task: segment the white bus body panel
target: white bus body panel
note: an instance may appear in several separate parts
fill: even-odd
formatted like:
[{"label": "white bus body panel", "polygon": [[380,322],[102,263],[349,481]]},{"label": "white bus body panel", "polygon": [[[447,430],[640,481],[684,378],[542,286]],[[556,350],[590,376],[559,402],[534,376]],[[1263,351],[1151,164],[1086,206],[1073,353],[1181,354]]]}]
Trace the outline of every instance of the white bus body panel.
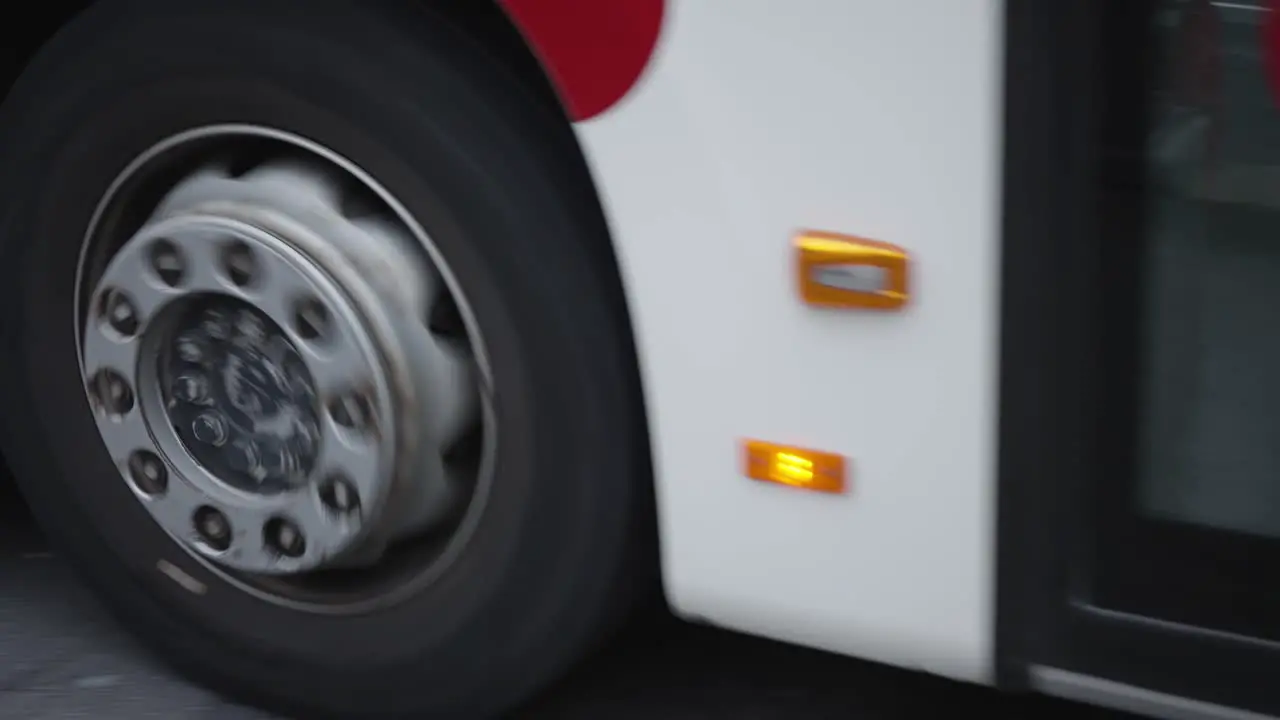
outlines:
[{"label": "white bus body panel", "polygon": [[[657,51],[641,82],[615,109],[576,126],[611,224],[635,325],[652,438],[666,592],[676,613],[733,629],[972,681],[989,681],[993,665],[995,462],[1003,7],[997,0],[671,0]],[[791,281],[790,238],[800,227],[843,232],[895,243],[914,253],[913,299],[902,313],[820,311],[800,304]],[[837,452],[852,460],[852,492],[828,497],[754,482],[740,473],[738,442],[746,436]]]}]

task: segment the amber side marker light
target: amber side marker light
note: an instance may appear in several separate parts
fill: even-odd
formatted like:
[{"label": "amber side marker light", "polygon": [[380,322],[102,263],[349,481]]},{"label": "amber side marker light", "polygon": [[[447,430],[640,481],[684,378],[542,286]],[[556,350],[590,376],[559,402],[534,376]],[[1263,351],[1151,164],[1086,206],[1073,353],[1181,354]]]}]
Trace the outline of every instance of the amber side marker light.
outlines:
[{"label": "amber side marker light", "polygon": [[889,311],[901,309],[908,303],[909,295],[910,255],[903,248],[884,242],[826,232],[805,231],[795,237],[796,276],[800,296],[807,304],[824,307]]},{"label": "amber side marker light", "polygon": [[846,488],[846,462],[844,457],[836,454],[755,440],[746,440],[744,444],[744,473],[751,479],[808,490],[827,493],[843,493]]}]

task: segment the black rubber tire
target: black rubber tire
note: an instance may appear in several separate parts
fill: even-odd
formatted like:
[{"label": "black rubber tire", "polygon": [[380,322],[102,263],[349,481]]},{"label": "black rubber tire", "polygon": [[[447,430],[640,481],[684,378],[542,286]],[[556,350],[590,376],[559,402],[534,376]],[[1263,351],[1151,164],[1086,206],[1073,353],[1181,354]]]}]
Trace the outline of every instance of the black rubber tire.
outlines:
[{"label": "black rubber tire", "polygon": [[[0,443],[40,524],[129,628],[189,676],[245,702],[304,716],[486,717],[509,710],[564,672],[615,618],[632,572],[627,563],[647,524],[648,464],[637,370],[618,278],[599,206],[564,121],[468,39],[411,3],[253,0],[105,1],[96,3],[41,50],[0,109],[0,301],[4,354]],[[498,452],[496,482],[479,530],[460,558],[428,589],[399,605],[357,616],[327,616],[282,608],[235,589],[188,555],[153,523],[120,480],[98,436],[76,366],[73,295],[77,254],[95,204],[130,160],[157,142],[187,128],[229,122],[272,126],[318,141],[364,168],[402,201],[431,234],[464,289],[485,336],[497,388]],[[208,586],[203,595],[190,592],[156,569],[164,560]]]}]

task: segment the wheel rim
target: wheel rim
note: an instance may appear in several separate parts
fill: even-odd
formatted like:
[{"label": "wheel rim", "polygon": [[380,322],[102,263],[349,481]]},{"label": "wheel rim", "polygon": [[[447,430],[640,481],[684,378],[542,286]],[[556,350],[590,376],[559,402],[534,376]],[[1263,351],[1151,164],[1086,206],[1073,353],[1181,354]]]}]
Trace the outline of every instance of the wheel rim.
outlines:
[{"label": "wheel rim", "polygon": [[[163,530],[209,567],[249,591],[282,602],[327,610],[393,601],[438,576],[473,531],[490,486],[495,443],[491,383],[482,339],[464,296],[431,239],[395,198],[355,164],[304,138],[257,126],[215,126],[169,138],[142,155],[114,182],[95,214],[77,265],[77,344],[86,391],[104,444],[134,495]],[[314,584],[324,574],[344,574],[335,584]]]}]

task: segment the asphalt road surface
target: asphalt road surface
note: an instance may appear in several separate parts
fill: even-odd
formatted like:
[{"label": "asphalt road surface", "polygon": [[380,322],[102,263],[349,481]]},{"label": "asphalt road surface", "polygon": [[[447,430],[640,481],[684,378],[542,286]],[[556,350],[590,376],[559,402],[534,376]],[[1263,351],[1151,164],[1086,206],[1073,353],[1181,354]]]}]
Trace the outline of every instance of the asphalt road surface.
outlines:
[{"label": "asphalt road surface", "polygon": [[[554,720],[821,720],[912,720],[945,714],[971,714],[988,720],[1061,717],[1065,720],[1124,720],[1121,716],[1049,700],[1000,696],[990,691],[674,621],[664,616],[645,618],[605,651],[583,663],[570,677],[515,717]],[[26,719],[163,720],[269,720],[266,714],[229,704],[178,678],[139,649],[79,585],[70,571],[51,553],[7,487],[0,485],[0,718]]]}]

